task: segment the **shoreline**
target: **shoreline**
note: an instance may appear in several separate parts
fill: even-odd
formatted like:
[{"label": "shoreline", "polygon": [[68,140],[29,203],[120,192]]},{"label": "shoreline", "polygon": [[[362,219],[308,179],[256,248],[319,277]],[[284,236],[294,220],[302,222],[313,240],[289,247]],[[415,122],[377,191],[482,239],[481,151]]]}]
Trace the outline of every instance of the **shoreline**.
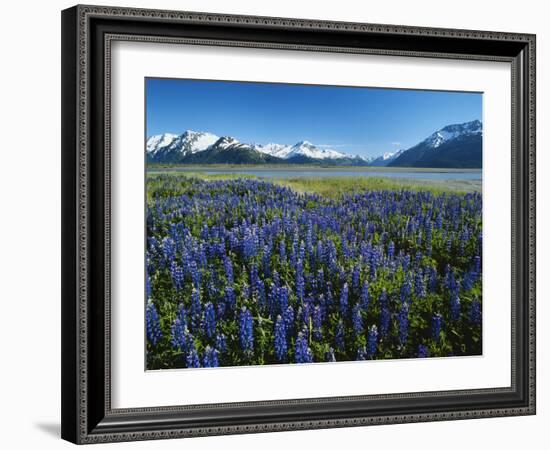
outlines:
[{"label": "shoreline", "polygon": [[363,189],[372,190],[424,190],[436,193],[465,193],[482,192],[482,181],[473,179],[437,179],[405,177],[369,176],[362,177],[358,176],[325,177],[305,176],[265,177],[252,174],[232,173],[225,172],[215,173],[207,173],[199,171],[147,171],[146,176],[152,180],[160,176],[199,178],[205,180],[229,180],[243,178],[263,180],[277,184],[290,187],[300,192],[310,192],[323,193],[328,196],[337,195],[347,192],[356,192]]},{"label": "shoreline", "polygon": [[160,172],[193,172],[216,171],[244,171],[253,170],[258,172],[267,171],[287,171],[298,172],[305,171],[334,172],[342,171],[347,172],[391,172],[395,173],[404,172],[431,173],[481,173],[483,169],[471,168],[431,168],[405,167],[345,166],[334,166],[298,165],[263,165],[214,164],[210,165],[146,165],[145,171],[153,173]]}]

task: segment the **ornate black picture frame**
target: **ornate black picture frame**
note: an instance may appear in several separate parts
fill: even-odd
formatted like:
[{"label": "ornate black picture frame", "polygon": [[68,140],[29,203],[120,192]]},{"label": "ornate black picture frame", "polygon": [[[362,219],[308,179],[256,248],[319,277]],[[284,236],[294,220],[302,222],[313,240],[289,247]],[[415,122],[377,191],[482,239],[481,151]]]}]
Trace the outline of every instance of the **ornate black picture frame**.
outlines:
[{"label": "ornate black picture frame", "polygon": [[[62,13],[62,437],[76,444],[322,428],[535,414],[535,35],[524,34],[244,16],[90,6],[75,6]],[[204,405],[115,409],[111,408],[110,299],[110,182],[110,44],[117,40],[277,49],[495,61],[507,61],[512,65],[512,212],[512,370],[510,387],[484,389],[270,401]]]}]

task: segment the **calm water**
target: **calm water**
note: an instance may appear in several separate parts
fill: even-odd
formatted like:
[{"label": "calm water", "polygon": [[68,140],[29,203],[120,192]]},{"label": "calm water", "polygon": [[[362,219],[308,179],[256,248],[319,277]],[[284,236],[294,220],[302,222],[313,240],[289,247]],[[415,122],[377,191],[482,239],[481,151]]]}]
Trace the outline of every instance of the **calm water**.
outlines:
[{"label": "calm water", "polygon": [[418,179],[441,180],[447,179],[454,180],[481,180],[482,173],[481,170],[449,171],[410,171],[400,170],[396,171],[388,170],[349,170],[327,169],[296,170],[280,169],[231,169],[196,167],[198,168],[181,167],[183,168],[155,169],[149,169],[150,172],[198,172],[211,175],[218,174],[242,174],[253,175],[265,178],[285,178],[308,177],[378,177],[401,178],[413,178]]}]

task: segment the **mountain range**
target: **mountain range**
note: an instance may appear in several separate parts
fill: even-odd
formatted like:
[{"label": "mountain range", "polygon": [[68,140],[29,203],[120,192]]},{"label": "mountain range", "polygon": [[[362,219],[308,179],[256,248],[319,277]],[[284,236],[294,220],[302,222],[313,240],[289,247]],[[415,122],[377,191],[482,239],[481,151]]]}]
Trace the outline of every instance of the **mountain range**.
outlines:
[{"label": "mountain range", "polygon": [[402,149],[395,152],[387,152],[377,157],[369,158],[349,154],[315,145],[307,141],[301,141],[293,145],[270,143],[265,145],[250,143],[243,143],[230,136],[219,137],[211,133],[188,130],[181,134],[166,133],[149,137],[146,142],[147,158],[148,163],[173,164],[310,164],[326,166],[365,166],[459,168],[481,168],[482,126],[480,121],[476,120],[471,122],[449,125],[435,132],[419,143],[408,149]]}]

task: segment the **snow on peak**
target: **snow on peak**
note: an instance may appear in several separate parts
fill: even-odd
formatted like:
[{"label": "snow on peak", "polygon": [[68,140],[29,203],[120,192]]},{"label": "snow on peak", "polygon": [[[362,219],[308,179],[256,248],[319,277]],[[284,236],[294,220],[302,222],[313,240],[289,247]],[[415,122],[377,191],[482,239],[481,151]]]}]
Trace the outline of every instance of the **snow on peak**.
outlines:
[{"label": "snow on peak", "polygon": [[445,142],[461,136],[477,134],[482,133],[482,123],[478,120],[474,120],[474,121],[458,124],[449,125],[437,131],[428,137],[425,141],[429,146],[435,149]]},{"label": "snow on peak", "polygon": [[301,141],[293,145],[289,145],[273,143],[269,143],[265,145],[257,144],[250,144],[242,143],[233,137],[229,136],[219,137],[211,133],[191,130],[187,130],[179,135],[166,133],[161,135],[151,136],[147,141],[147,151],[154,155],[169,152],[178,152],[183,154],[196,153],[207,149],[214,146],[218,148],[225,149],[231,147],[250,148],[262,153],[283,159],[287,159],[298,156],[303,156],[315,159],[327,159],[358,158],[354,155],[351,155],[328,148],[321,148],[306,140]]},{"label": "snow on peak", "polygon": [[177,152],[186,154],[199,152],[205,150],[218,140],[218,137],[210,133],[198,132],[192,130],[188,130],[179,135],[171,133],[166,133],[149,137],[146,144],[147,152],[153,155]]},{"label": "snow on peak", "polygon": [[190,153],[196,153],[205,150],[213,144],[218,140],[218,136],[210,133],[204,132],[198,132],[191,130],[186,130],[180,137],[182,141],[183,146],[187,147]]},{"label": "snow on peak", "polygon": [[153,152],[160,148],[169,146],[178,136],[175,134],[167,133],[155,135],[148,138],[146,144],[146,149],[148,153]]},{"label": "snow on peak", "polygon": [[220,138],[215,142],[215,146],[220,148],[225,149],[228,147],[233,146],[240,144],[238,140],[230,136],[225,136]]},{"label": "snow on peak", "polygon": [[375,166],[386,166],[389,164],[404,152],[404,150],[397,150],[399,151],[390,152],[386,152],[381,155],[377,157],[372,157],[368,162]]},{"label": "snow on peak", "polygon": [[260,152],[266,154],[280,158],[287,159],[298,156],[304,156],[316,159],[327,159],[352,158],[356,156],[350,155],[330,149],[319,148],[309,141],[305,140],[297,143],[291,146],[282,144],[270,143],[263,145],[256,145],[254,148]]},{"label": "snow on peak", "polygon": [[321,148],[317,147],[309,141],[301,141],[291,147],[285,157],[288,158],[295,156],[304,156],[317,159],[337,159],[339,158],[354,157],[341,152],[340,152],[327,148]]},{"label": "snow on peak", "polygon": [[291,147],[283,144],[269,143],[265,145],[255,144],[254,148],[261,153],[277,157],[284,158],[287,153],[289,152]]}]

